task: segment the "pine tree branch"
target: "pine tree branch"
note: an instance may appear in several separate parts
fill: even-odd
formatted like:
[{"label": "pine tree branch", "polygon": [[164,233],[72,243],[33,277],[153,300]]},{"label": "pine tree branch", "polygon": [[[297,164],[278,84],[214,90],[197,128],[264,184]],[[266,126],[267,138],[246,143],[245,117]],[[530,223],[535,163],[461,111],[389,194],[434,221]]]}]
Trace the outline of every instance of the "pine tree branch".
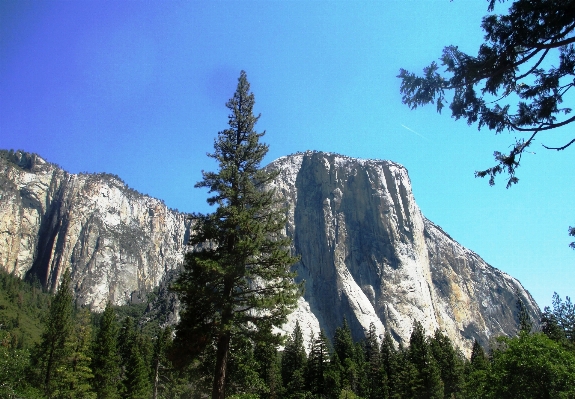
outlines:
[{"label": "pine tree branch", "polygon": [[565,145],[561,147],[549,147],[545,145],[542,144],[543,147],[550,150],[555,150],[560,151],[565,149],[571,145],[575,142],[575,138]]}]

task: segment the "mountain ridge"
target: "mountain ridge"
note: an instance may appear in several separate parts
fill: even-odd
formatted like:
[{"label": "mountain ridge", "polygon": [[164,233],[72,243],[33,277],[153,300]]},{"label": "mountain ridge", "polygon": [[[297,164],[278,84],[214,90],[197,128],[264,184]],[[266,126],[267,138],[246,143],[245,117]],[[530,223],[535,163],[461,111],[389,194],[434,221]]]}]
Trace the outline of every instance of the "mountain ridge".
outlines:
[{"label": "mountain ridge", "polygon": [[[302,257],[294,267],[307,289],[283,330],[289,333],[298,319],[306,331],[317,334],[322,327],[330,337],[346,316],[356,338],[361,337],[373,321],[380,335],[389,330],[397,341],[408,341],[413,320],[420,320],[429,333],[441,328],[466,353],[475,338],[485,344],[492,335],[515,333],[517,323],[515,304],[519,297],[525,302],[533,319],[538,320],[540,311],[534,300],[516,279],[487,264],[474,252],[463,247],[438,226],[424,217],[415,202],[406,168],[392,161],[359,159],[332,153],[308,151],[278,158],[265,167],[280,172],[271,185],[287,207],[286,234],[293,239],[292,251]],[[106,174],[71,174],[33,154],[5,151],[0,158],[0,179],[5,183],[0,190],[0,267],[19,276],[35,274],[48,289],[56,287],[62,270],[71,267],[78,302],[101,311],[108,300],[121,304],[138,299],[158,285],[181,264],[193,223],[185,215],[168,208],[163,201],[141,194],[130,188],[117,176]]]}]

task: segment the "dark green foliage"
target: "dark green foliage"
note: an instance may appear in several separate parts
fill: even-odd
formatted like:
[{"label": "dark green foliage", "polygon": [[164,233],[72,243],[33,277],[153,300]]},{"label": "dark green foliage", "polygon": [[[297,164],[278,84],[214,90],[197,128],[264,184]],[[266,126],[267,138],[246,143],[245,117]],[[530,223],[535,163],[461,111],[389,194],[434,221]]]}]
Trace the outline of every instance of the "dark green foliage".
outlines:
[{"label": "dark green foliage", "polygon": [[365,340],[364,344],[365,360],[368,362],[373,362],[379,364],[380,351],[376,329],[375,325],[372,321],[369,327],[368,334]]},{"label": "dark green foliage", "polygon": [[472,351],[469,362],[465,364],[464,374],[463,376],[464,380],[462,389],[464,398],[480,398],[487,397],[488,384],[488,380],[490,369],[490,365],[489,361],[485,355],[484,351],[480,344],[475,339],[472,349]]},{"label": "dark green foliage", "polygon": [[293,332],[288,338],[281,359],[281,376],[287,391],[287,394],[297,398],[305,389],[305,383],[304,379],[307,360],[307,355],[305,351],[302,332],[298,321]]},{"label": "dark green foliage", "polygon": [[336,356],[341,366],[340,373],[340,384],[342,388],[357,393],[362,392],[365,388],[365,382],[363,376],[363,367],[365,363],[365,356],[361,344],[356,345],[353,340],[351,330],[346,319],[344,318],[342,327],[336,328],[333,341],[334,351],[334,356]]},{"label": "dark green foliage", "polygon": [[264,133],[257,133],[254,128],[259,116],[253,116],[254,97],[244,72],[242,70],[234,97],[226,105],[230,111],[229,128],[219,132],[214,144],[214,153],[209,155],[218,163],[219,170],[215,172],[203,172],[203,179],[195,187],[206,187],[212,195],[208,200],[209,204],[218,206],[214,213],[191,215],[195,222],[195,232],[189,240],[194,250],[186,254],[184,269],[172,287],[183,305],[180,322],[176,329],[176,343],[179,352],[195,360],[210,345],[217,347],[214,374],[213,398],[223,398],[228,358],[232,341],[239,336],[249,337],[254,340],[280,343],[280,337],[271,333],[272,327],[283,323],[296,302],[299,290],[293,281],[294,274],[290,272],[290,267],[296,259],[289,254],[289,240],[282,235],[285,224],[285,212],[274,193],[265,187],[277,174],[260,169],[260,164],[268,150],[268,146],[259,142]]},{"label": "dark green foliage", "polygon": [[41,286],[37,281],[27,282],[0,269],[0,397],[11,398],[25,397],[27,398],[42,397],[41,391],[33,386],[30,369],[31,353],[30,349],[40,343],[52,296],[48,293],[43,292]]},{"label": "dark green foliage", "polygon": [[[446,336],[438,332],[427,338],[420,324],[415,324],[409,347],[396,349],[393,339],[386,332],[378,352],[374,326],[370,327],[366,339],[354,343],[346,322],[337,330],[342,354],[348,354],[343,365],[334,351],[329,359],[328,343],[325,335],[313,339],[308,358],[304,349],[302,332],[299,324],[288,339],[280,362],[275,344],[264,340],[255,342],[246,336],[231,343],[227,382],[229,398],[357,398],[370,399],[438,397],[439,385],[443,386],[443,398],[493,398],[508,397],[529,398],[574,397],[575,354],[564,332],[569,330],[573,309],[569,297],[563,302],[556,293],[553,299],[553,312],[549,308],[545,314],[552,319],[561,338],[555,342],[544,334],[522,333],[512,338],[502,338],[492,341],[491,357],[487,357],[478,342],[474,343],[470,360],[463,359]],[[42,394],[45,389],[41,377],[33,387],[28,380],[29,369],[37,371],[39,350],[30,369],[30,353],[25,349],[18,349],[9,331],[0,330],[0,397],[47,398],[204,398],[212,383],[210,373],[215,362],[216,347],[212,346],[188,368],[175,370],[166,355],[172,350],[170,329],[145,328],[141,319],[136,323],[130,318],[124,318],[120,340],[123,355],[121,377],[118,365],[118,351],[113,355],[118,333],[115,310],[110,304],[98,318],[92,343],[88,310],[69,307],[71,326],[70,333],[64,343],[58,369],[53,375],[50,396]],[[56,305],[62,296],[61,289],[67,285],[65,279],[57,295],[52,302]],[[120,384],[125,388],[120,394],[116,387]],[[158,331],[158,335],[146,335],[152,331]],[[88,346],[92,347],[91,361]],[[282,373],[289,376],[282,381]],[[45,320],[55,317],[51,313]]]},{"label": "dark green foliage", "polygon": [[[466,119],[468,124],[478,123],[479,128],[485,127],[498,133],[508,130],[520,135],[508,154],[495,152],[496,166],[475,173],[478,177],[490,176],[490,184],[494,184],[495,176],[501,173],[508,174],[507,188],[518,181],[515,172],[523,155],[539,133],[563,126],[575,121],[575,116],[569,116],[571,108],[561,106],[565,95],[575,84],[575,38],[573,34],[575,27],[575,7],[572,1],[526,0],[516,0],[512,4],[507,15],[489,15],[483,18],[482,27],[485,33],[485,41],[479,48],[477,56],[465,54],[455,46],[445,47],[440,62],[445,69],[445,74],[441,74],[437,63],[433,62],[423,70],[423,76],[418,76],[403,69],[400,70],[401,88],[404,103],[414,109],[422,105],[435,103],[439,113],[449,101],[446,97],[446,91],[453,91],[453,97],[450,104],[453,119]],[[563,150],[573,143],[575,139],[563,145],[545,148]],[[490,0],[489,11],[493,11],[495,0]]]},{"label": "dark green foliage", "polygon": [[354,359],[354,344],[350,328],[346,319],[344,317],[342,327],[336,328],[334,336],[334,350],[342,364],[348,359]]},{"label": "dark green foliage", "polygon": [[385,376],[384,383],[381,388],[382,391],[385,396],[383,397],[395,397],[398,395],[393,395],[399,392],[400,383],[399,378],[399,355],[394,343],[394,342],[389,332],[387,330],[381,343],[380,358],[382,373]]},{"label": "dark green foliage", "polygon": [[306,368],[306,382],[307,388],[315,397],[324,397],[327,392],[326,377],[330,359],[329,344],[324,332],[321,330],[319,335],[316,339],[312,337],[312,341]]},{"label": "dark green foliage", "polygon": [[443,398],[444,389],[440,371],[436,359],[433,357],[430,346],[425,336],[425,332],[421,324],[415,321],[410,339],[410,345],[407,354],[407,358],[417,371],[413,383],[413,398]]},{"label": "dark green foliage", "polygon": [[170,362],[167,356],[168,350],[172,343],[172,330],[170,326],[165,328],[161,329],[155,340],[153,349],[152,360],[152,365],[151,369],[152,373],[153,399],[159,398],[163,393],[167,391],[166,383],[169,383],[169,372],[171,368]]},{"label": "dark green foliage", "polygon": [[230,356],[228,362],[228,369],[226,375],[226,387],[227,395],[257,395],[266,390],[265,382],[258,371],[259,365],[254,353],[254,345],[252,341],[246,337],[240,336],[231,343],[230,352]]},{"label": "dark green foliage", "polygon": [[112,306],[109,301],[100,320],[93,346],[92,368],[94,375],[93,385],[98,399],[115,399],[119,398],[120,371],[119,363],[120,359],[118,352],[118,328],[115,314]]},{"label": "dark green foliage", "polygon": [[93,376],[91,368],[90,347],[92,337],[90,315],[87,309],[74,310],[70,271],[65,271],[56,294],[53,299],[50,307],[41,341],[35,348],[31,361],[32,369],[36,386],[49,398],[95,398],[91,385],[91,380]]},{"label": "dark green foliage", "polygon": [[421,388],[419,378],[419,372],[414,364],[409,360],[408,351],[400,348],[396,357],[396,374],[390,377],[390,397],[395,399],[412,398],[416,398],[419,393],[420,395]]},{"label": "dark green foliage", "polygon": [[369,364],[365,356],[364,341],[354,343],[354,356],[352,361],[348,360],[348,364],[352,365],[349,369],[348,376],[349,386],[353,388],[353,391],[362,397],[366,397],[369,393],[368,368]]},{"label": "dark green foliage", "polygon": [[146,346],[144,337],[136,336],[133,340],[129,348],[129,356],[126,363],[125,378],[124,384],[126,388],[124,397],[128,399],[149,399],[151,392],[150,377],[148,365],[146,361],[144,350],[141,350]]},{"label": "dark green foliage", "polygon": [[483,349],[477,340],[475,340],[473,346],[469,364],[471,369],[476,370],[487,370],[489,367],[489,363],[487,358]]},{"label": "dark green foliage", "polygon": [[52,397],[63,377],[61,371],[65,370],[70,353],[70,347],[67,345],[73,333],[74,326],[73,321],[73,296],[71,286],[71,279],[69,269],[64,274],[61,280],[60,285],[51,305],[45,329],[40,343],[36,349],[33,358],[33,366],[37,373],[38,382],[47,396]]},{"label": "dark green foliage", "polygon": [[333,352],[331,356],[328,368],[324,374],[325,386],[325,393],[327,398],[335,398],[339,397],[341,390],[341,374],[343,371],[342,366],[337,355]]},{"label": "dark green foliage", "polygon": [[281,360],[277,349],[273,344],[256,342],[254,350],[254,357],[257,363],[257,371],[261,379],[264,383],[263,389],[259,393],[260,398],[267,399],[277,399],[282,397],[282,386],[283,386],[281,374]]},{"label": "dark green foliage", "polygon": [[366,381],[365,388],[365,398],[374,399],[386,398],[388,395],[388,388],[387,375],[381,359],[380,347],[374,323],[370,323],[368,334],[364,343],[365,361],[365,371],[364,373]]},{"label": "dark green foliage", "polygon": [[[29,153],[19,150],[15,151],[12,149],[10,150],[0,150],[0,159],[5,159],[16,166],[20,169],[25,170],[31,170],[38,165],[38,160],[39,156],[33,153]],[[55,163],[51,165],[57,166]]]},{"label": "dark green foliage", "polygon": [[553,309],[546,307],[544,310],[542,317],[542,331],[550,338],[558,342],[571,345],[575,345],[575,305],[572,304],[570,297],[566,297],[564,302],[558,294],[554,293],[552,300]]},{"label": "dark green foliage", "polygon": [[566,398],[575,396],[575,356],[572,352],[564,350],[561,345],[550,340],[545,334],[536,333],[534,334],[521,334],[516,338],[499,338],[500,349],[494,351],[491,369],[488,380],[488,386],[492,398]]},{"label": "dark green foliage", "polygon": [[49,293],[44,293],[38,280],[27,282],[0,269],[0,322],[3,331],[10,333],[11,346],[15,348],[25,349],[29,349],[41,341],[41,336],[44,326],[44,322],[41,317],[48,312],[50,304],[51,297]]},{"label": "dark green foliage", "polygon": [[152,363],[147,358],[150,353],[150,344],[146,337],[137,330],[132,317],[126,317],[121,327],[118,340],[119,344],[120,362],[122,375],[123,389],[123,397],[131,399],[147,398],[151,395],[150,374],[149,365]]},{"label": "dark green foliage", "polygon": [[10,340],[9,334],[0,333],[0,339],[2,343],[0,346],[0,398],[35,397],[40,397],[40,392],[36,391],[29,385],[28,376],[28,372],[30,357],[29,349],[19,349],[11,347],[6,343],[5,339]]},{"label": "dark green foliage", "polygon": [[395,346],[394,342],[389,332],[387,330],[381,343],[380,356],[380,360],[381,364],[385,371],[388,376],[390,376],[396,373],[396,364],[397,350]]},{"label": "dark green foliage", "polygon": [[127,305],[119,306],[114,306],[114,312],[118,320],[124,320],[129,317],[134,323],[140,320],[144,314],[149,303],[149,300],[141,303],[131,303]]},{"label": "dark green foliage", "polygon": [[340,374],[340,384],[342,388],[347,389],[353,392],[358,392],[360,388],[359,383],[361,373],[360,366],[358,363],[359,358],[363,356],[357,352],[349,326],[346,319],[344,317],[342,326],[335,329],[333,341],[334,356],[337,356],[340,366],[341,364]]},{"label": "dark green foliage", "polygon": [[457,397],[462,388],[463,378],[463,369],[464,363],[463,356],[456,351],[450,339],[438,330],[437,330],[434,335],[429,341],[431,352],[439,367],[441,379],[444,385],[444,398],[448,399],[453,396]]},{"label": "dark green foliage", "polygon": [[93,377],[91,366],[90,349],[92,334],[90,313],[88,309],[81,309],[76,313],[75,317],[73,330],[66,343],[66,357],[63,364],[58,367],[57,372],[58,378],[55,382],[55,388],[52,396],[56,398],[69,399],[96,399],[96,394],[92,391],[91,381]]},{"label": "dark green foliage", "polygon": [[532,332],[533,326],[532,320],[522,299],[518,296],[517,302],[516,304],[518,312],[518,317],[519,323],[518,332],[519,334],[524,333],[528,334]]},{"label": "dark green foliage", "polygon": [[134,320],[130,317],[126,317],[123,321],[119,330],[118,339],[118,350],[120,357],[120,363],[122,378],[125,378],[126,370],[129,365],[129,360],[132,352],[132,348],[135,344],[136,337],[136,333],[134,325]]},{"label": "dark green foliage", "polygon": [[543,313],[541,318],[542,332],[546,334],[549,338],[556,342],[568,343],[566,338],[564,329],[560,326],[556,316],[551,312],[549,307],[546,307]]}]

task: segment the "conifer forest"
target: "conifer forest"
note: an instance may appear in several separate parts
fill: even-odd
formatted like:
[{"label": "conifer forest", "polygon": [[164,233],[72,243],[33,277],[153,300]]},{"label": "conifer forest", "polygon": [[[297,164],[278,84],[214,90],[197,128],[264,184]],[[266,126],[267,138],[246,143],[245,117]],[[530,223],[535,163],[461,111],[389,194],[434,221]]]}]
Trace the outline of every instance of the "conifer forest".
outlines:
[{"label": "conifer forest", "polygon": [[[299,324],[280,346],[248,339],[236,340],[231,347],[225,384],[226,398],[510,398],[570,398],[575,394],[575,306],[568,297],[564,299],[555,294],[552,308],[546,308],[540,321],[519,317],[517,336],[496,338],[486,343],[475,342],[469,358],[460,353],[441,331],[426,332],[418,322],[414,323],[409,345],[399,346],[390,335],[377,337],[373,325],[363,339],[355,340],[345,319],[332,338],[321,334],[310,338],[307,348]],[[108,305],[101,315],[75,306],[69,284],[69,276],[65,276],[59,289],[54,295],[43,292],[39,285],[23,281],[2,271],[0,280],[0,398],[206,398],[211,389],[215,356],[213,348],[205,351],[191,363],[182,362],[173,344],[173,330],[169,327],[161,328],[158,320],[142,317],[154,294],[145,303],[118,307]]]}]

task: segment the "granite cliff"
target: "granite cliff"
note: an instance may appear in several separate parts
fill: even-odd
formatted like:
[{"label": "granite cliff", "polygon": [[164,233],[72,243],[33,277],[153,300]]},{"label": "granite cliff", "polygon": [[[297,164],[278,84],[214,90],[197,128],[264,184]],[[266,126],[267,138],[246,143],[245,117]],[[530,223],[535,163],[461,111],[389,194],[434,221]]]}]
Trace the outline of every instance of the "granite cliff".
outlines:
[{"label": "granite cliff", "polygon": [[381,334],[387,329],[397,341],[408,341],[414,319],[420,321],[429,333],[441,328],[464,352],[469,352],[474,338],[486,345],[490,337],[505,334],[515,334],[517,327],[517,313],[516,304],[518,297],[526,304],[533,320],[540,320],[539,307],[517,280],[484,262],[477,254],[461,246],[439,227],[424,217],[415,202],[406,168],[390,161],[356,159],[330,153],[306,152],[278,159],[267,167],[281,171],[274,186],[289,208],[287,234],[293,238],[294,250],[302,259],[297,265],[298,278],[305,280],[304,302],[290,321],[305,320],[306,329],[316,330],[321,326],[331,337],[345,316],[356,338],[363,336],[372,321]]},{"label": "granite cliff", "polygon": [[[307,152],[279,158],[267,167],[281,171],[273,186],[289,208],[286,233],[293,238],[293,251],[302,257],[295,266],[300,280],[305,280],[305,292],[284,330],[289,332],[298,319],[305,330],[317,332],[322,327],[330,337],[345,316],[359,339],[372,321],[381,334],[388,330],[397,341],[407,341],[415,318],[430,332],[440,328],[467,353],[474,338],[485,344],[491,336],[515,333],[517,327],[516,300],[521,297],[535,321],[539,319],[539,309],[530,295],[516,279],[488,265],[476,254],[460,245],[441,229],[423,216],[415,203],[406,169],[390,161],[362,160],[329,153]],[[168,208],[162,201],[138,193],[128,188],[118,177],[105,174],[71,174],[33,154],[4,152],[0,160],[0,267],[19,276],[36,276],[48,288],[56,287],[63,270],[71,268],[78,302],[101,311],[108,299],[118,304],[136,300],[175,274],[182,260],[186,241],[192,227],[184,215]]]},{"label": "granite cliff", "polygon": [[137,301],[159,284],[167,271],[177,268],[182,260],[190,224],[185,215],[169,209],[163,202],[129,189],[117,176],[106,174],[71,174],[33,154],[18,152],[14,154],[4,153],[0,160],[0,267],[19,276],[34,276],[48,289],[55,288],[64,270],[70,267],[78,303],[91,306],[96,310],[103,310],[108,300],[116,304]]}]

